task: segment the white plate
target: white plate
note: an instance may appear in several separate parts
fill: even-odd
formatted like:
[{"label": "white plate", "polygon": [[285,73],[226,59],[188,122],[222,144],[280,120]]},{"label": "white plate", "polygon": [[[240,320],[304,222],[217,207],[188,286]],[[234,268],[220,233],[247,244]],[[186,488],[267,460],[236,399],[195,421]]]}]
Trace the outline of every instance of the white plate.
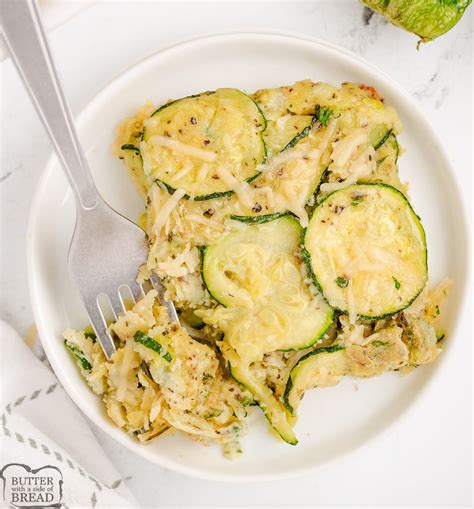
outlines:
[{"label": "white plate", "polygon": [[[400,141],[406,152],[400,160],[401,176],[410,181],[410,193],[415,210],[421,217],[427,233],[431,279],[434,283],[449,274],[456,282],[447,311],[447,328],[453,334],[457,312],[462,306],[467,268],[466,228],[460,198],[449,161],[437,137],[408,94],[382,73],[355,55],[326,43],[284,35],[243,33],[212,36],[186,42],[165,50],[143,61],[122,75],[97,95],[76,121],[98,189],[111,206],[133,220],[144,208],[120,161],[113,156],[110,148],[117,124],[149,99],[158,105],[166,100],[220,87],[237,87],[248,91],[287,84],[306,78],[337,84],[346,80],[373,85],[397,109],[405,127]],[[31,295],[35,318],[45,351],[59,379],[71,397],[89,418],[107,433],[132,451],[168,468],[208,479],[231,480],[266,480],[296,475],[342,457],[372,440],[408,410],[436,373],[448,352],[444,352],[439,362],[419,369],[405,377],[393,373],[369,380],[345,380],[336,387],[307,393],[300,408],[300,419],[295,428],[300,443],[294,447],[275,439],[261,413],[256,408],[249,419],[250,434],[243,441],[244,453],[240,459],[231,462],[224,458],[218,446],[204,447],[176,433],[146,446],[138,444],[107,419],[101,401],[87,387],[62,343],[61,333],[67,327],[80,328],[87,324],[87,318],[79,297],[68,276],[66,260],[75,217],[73,198],[57,161],[53,159],[46,168],[32,207],[28,236],[28,264]],[[448,350],[457,344],[453,336],[448,343]]]}]

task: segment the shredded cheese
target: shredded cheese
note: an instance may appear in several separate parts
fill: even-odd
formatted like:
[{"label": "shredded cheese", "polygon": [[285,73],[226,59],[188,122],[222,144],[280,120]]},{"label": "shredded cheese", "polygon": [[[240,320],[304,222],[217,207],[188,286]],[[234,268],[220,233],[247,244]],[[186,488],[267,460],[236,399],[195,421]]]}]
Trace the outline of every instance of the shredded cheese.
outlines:
[{"label": "shredded cheese", "polygon": [[159,202],[154,201],[155,211],[155,218],[153,226],[153,231],[156,236],[158,236],[160,231],[165,225],[173,210],[178,204],[180,199],[185,195],[185,191],[182,189],[177,189],[159,209]]},{"label": "shredded cheese", "polygon": [[322,192],[332,192],[343,188],[353,184],[360,180],[362,178],[370,175],[374,170],[376,166],[375,157],[375,151],[372,146],[367,146],[365,150],[349,165],[346,171],[348,175],[346,179],[341,182],[322,183],[321,188]]},{"label": "shredded cheese", "polygon": [[167,136],[155,135],[148,140],[148,144],[154,147],[166,147],[172,149],[174,153],[179,153],[199,159],[208,162],[214,162],[218,158],[216,153],[186,144]]},{"label": "shredded cheese", "polygon": [[243,205],[250,208],[254,205],[254,201],[252,195],[252,189],[246,181],[239,182],[225,166],[221,165],[216,168],[217,173],[220,178],[234,191]]},{"label": "shredded cheese", "polygon": [[366,129],[361,128],[353,131],[338,142],[333,143],[333,151],[331,157],[337,167],[342,168],[347,165],[347,164],[360,145],[368,142],[368,134]]}]

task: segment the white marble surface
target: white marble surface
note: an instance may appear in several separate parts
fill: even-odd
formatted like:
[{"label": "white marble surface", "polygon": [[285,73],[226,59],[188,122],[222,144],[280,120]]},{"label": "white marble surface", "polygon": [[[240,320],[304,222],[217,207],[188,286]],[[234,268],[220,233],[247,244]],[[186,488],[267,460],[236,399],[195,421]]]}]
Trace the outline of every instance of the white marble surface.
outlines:
[{"label": "white marble surface", "polygon": [[[415,37],[393,27],[377,16],[365,21],[363,7],[354,0],[316,0],[303,2],[190,2],[106,2],[93,5],[52,33],[51,42],[72,108],[77,112],[85,105],[96,91],[126,68],[147,55],[180,40],[209,32],[244,29],[288,30],[325,39],[354,51],[388,73],[417,98],[422,109],[443,139],[456,169],[466,204],[472,201],[472,7],[457,27],[444,37],[417,50]],[[123,475],[129,477],[129,486],[143,506],[175,507],[206,506],[220,507],[227,506],[470,506],[472,502],[472,451],[471,436],[472,414],[471,352],[454,349],[450,359],[409,417],[381,440],[371,444],[357,455],[309,476],[290,481],[235,485],[202,481],[185,477],[155,466],[131,454],[94,428],[109,455]],[[50,154],[50,145],[10,62],[1,63],[2,160],[0,172],[1,254],[0,301],[1,317],[24,333],[33,321],[28,294],[25,255],[25,240],[28,209],[42,169]],[[471,334],[468,316],[463,316],[461,332]]]}]

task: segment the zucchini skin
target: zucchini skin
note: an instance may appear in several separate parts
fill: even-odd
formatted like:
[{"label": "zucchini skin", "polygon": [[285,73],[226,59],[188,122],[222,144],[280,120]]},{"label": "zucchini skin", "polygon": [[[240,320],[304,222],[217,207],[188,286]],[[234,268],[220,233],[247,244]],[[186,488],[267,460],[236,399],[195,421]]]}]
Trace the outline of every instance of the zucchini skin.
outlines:
[{"label": "zucchini skin", "polygon": [[323,329],[313,338],[307,343],[296,347],[284,349],[278,349],[277,351],[287,352],[294,351],[303,350],[311,347],[320,339],[325,335],[332,325],[334,321],[335,311],[332,307],[328,304],[331,309],[330,313],[328,314],[328,318]]},{"label": "zucchini skin", "polygon": [[[224,192],[219,192],[213,193],[206,195],[202,195],[191,198],[188,194],[184,194],[182,198],[186,200],[199,201],[203,201],[215,199],[217,198],[228,197],[235,193],[232,191],[226,191]],[[160,179],[155,179],[154,181],[157,185],[162,186],[165,188],[167,192],[171,195],[175,193],[177,189],[168,184]]]},{"label": "zucchini skin", "polygon": [[138,155],[141,155],[140,151],[138,147],[132,144],[125,144],[121,146],[122,151],[123,150],[130,150],[134,152]]},{"label": "zucchini skin", "polygon": [[67,350],[74,356],[76,360],[86,372],[92,370],[92,366],[88,359],[85,357],[84,353],[80,350],[78,346],[72,343],[65,339],[64,344]]},{"label": "zucchini skin", "polygon": [[295,366],[291,369],[285,389],[283,396],[283,404],[292,415],[294,415],[294,410],[289,401],[290,393],[293,387],[293,375],[300,364],[310,358],[321,353],[333,353],[345,349],[344,347],[337,345],[317,349],[308,353],[299,359]]},{"label": "zucchini skin", "polygon": [[[424,258],[426,271],[428,274],[428,256],[425,231],[421,223],[420,217],[416,214],[407,197],[399,190],[391,185],[379,182],[363,182],[353,184],[349,187],[362,186],[376,186],[386,188],[400,196],[408,207],[411,212],[417,219],[417,225],[421,234],[424,246]],[[338,313],[348,315],[348,312],[339,308],[332,306],[325,297],[322,286],[312,268],[311,260],[311,256],[305,246],[305,239],[308,229],[306,228],[302,234],[302,247],[301,247],[303,259],[309,276],[328,304]],[[423,290],[426,285],[427,281],[425,283],[413,297],[402,307],[393,311],[376,316],[358,315],[359,319],[370,321],[382,320],[402,311],[412,304]],[[311,213],[311,218],[314,214],[315,210],[333,195],[342,190],[338,190],[329,194],[316,204]]]},{"label": "zucchini skin", "polygon": [[392,132],[387,138],[384,143],[387,142],[387,143],[391,143],[392,145],[395,149],[396,154],[395,159],[395,163],[399,162],[398,161],[399,156],[400,152],[400,149],[396,135]]},{"label": "zucchini skin", "polygon": [[[296,437],[293,432],[287,434],[277,428],[272,421],[270,417],[267,413],[264,407],[255,397],[248,387],[246,383],[239,378],[235,371],[235,369],[229,361],[227,365],[229,372],[236,382],[240,384],[246,388],[251,392],[254,397],[255,404],[259,407],[272,428],[282,439],[282,440],[291,445],[297,445],[298,441]],[[274,401],[278,404],[277,400]]]},{"label": "zucchini skin", "polygon": [[201,260],[201,278],[206,289],[212,299],[217,303],[223,306],[223,307],[227,307],[226,305],[219,301],[219,300],[212,292],[208,283],[205,276],[204,269],[204,262],[207,251],[210,246],[201,246],[200,248]]},{"label": "zucchini skin", "polygon": [[[197,94],[193,94],[174,100],[170,101],[157,108],[151,115],[151,117],[152,117],[161,112],[167,108],[185,99],[190,99],[195,98],[206,95],[211,95],[216,92],[212,91],[205,91]],[[144,138],[145,128],[143,130],[142,139]]]},{"label": "zucchini skin", "polygon": [[[193,198],[186,194],[183,195],[183,199],[195,201],[205,201],[220,198],[233,196],[234,191],[230,190],[229,191],[217,192],[205,195],[200,195]],[[172,195],[176,192],[176,189],[159,178],[154,180],[155,183],[164,187],[168,193]],[[259,173],[249,178],[244,182],[251,183],[260,175],[260,171]],[[239,217],[247,217],[245,216],[236,216]]]},{"label": "zucchini skin", "polygon": [[382,146],[387,140],[389,138],[393,131],[393,129],[389,129],[386,133],[384,137],[379,141],[373,145],[374,150],[376,150]]},{"label": "zucchini skin", "polygon": [[420,38],[417,47],[422,43],[431,41],[443,35],[455,26],[459,21],[467,8],[471,4],[471,0],[413,0],[409,1],[403,0],[361,0],[364,4],[384,17],[394,25],[408,32],[412,33]]},{"label": "zucchini skin", "polygon": [[307,126],[301,131],[292,139],[288,143],[281,151],[282,152],[283,152],[292,148],[302,139],[306,137],[313,128],[318,124],[319,120],[317,116],[313,116],[311,123]]},{"label": "zucchini skin", "polygon": [[251,225],[264,224],[272,221],[286,216],[290,216],[296,218],[294,214],[288,211],[282,211],[284,212],[279,212],[257,216],[251,216],[229,215],[230,219]]},{"label": "zucchini skin", "polygon": [[141,331],[137,331],[134,336],[134,341],[152,350],[165,360],[168,362],[171,362],[172,358],[171,354],[168,352],[163,353],[163,348],[161,344],[156,340]]}]

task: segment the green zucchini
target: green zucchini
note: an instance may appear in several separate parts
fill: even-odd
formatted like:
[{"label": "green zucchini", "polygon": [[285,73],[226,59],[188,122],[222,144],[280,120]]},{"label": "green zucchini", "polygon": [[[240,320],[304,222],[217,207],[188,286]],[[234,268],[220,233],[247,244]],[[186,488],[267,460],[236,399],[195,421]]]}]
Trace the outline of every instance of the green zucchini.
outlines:
[{"label": "green zucchini", "polygon": [[157,340],[152,338],[143,332],[141,331],[137,331],[134,336],[134,340],[138,343],[152,350],[158,354],[165,360],[168,362],[171,362],[172,358],[171,354],[163,348],[163,347]]},{"label": "green zucchini", "polygon": [[[202,276],[209,292],[217,302],[229,309],[220,311],[220,327],[227,338],[242,357],[251,356],[255,361],[268,351],[301,349],[310,346],[324,334],[333,321],[333,311],[320,294],[313,294],[306,284],[297,255],[302,229],[293,216],[286,215],[266,223],[243,225],[226,236],[217,244],[206,247],[202,265]],[[254,340],[255,335],[259,337],[258,345]]]},{"label": "green zucchini", "polygon": [[239,183],[253,180],[259,173],[258,166],[265,161],[266,153],[263,137],[266,121],[256,103],[247,95],[236,89],[219,89],[219,90],[185,98],[169,103],[160,108],[148,119],[144,122],[145,128],[140,148],[144,171],[149,179],[163,182],[168,190],[183,189],[188,197],[198,200],[206,200],[230,194]]},{"label": "green zucchini", "polygon": [[402,191],[403,187],[399,177],[397,164],[399,153],[399,147],[396,137],[393,132],[389,132],[388,136],[385,137],[383,143],[377,145],[375,157],[376,159],[376,167],[372,174],[366,177],[361,178],[359,182],[375,182],[388,184]]},{"label": "green zucchini", "polygon": [[317,104],[315,114],[312,118],[310,123],[290,140],[284,147],[282,150],[282,152],[287,150],[293,147],[302,139],[309,135],[312,129],[313,129],[317,126],[321,126],[326,127],[330,119],[333,115],[332,109],[322,107]]},{"label": "green zucchini", "polygon": [[275,120],[269,121],[264,134],[265,145],[271,153],[278,153],[285,149],[292,140],[293,140],[313,123],[315,118],[314,115],[300,115],[288,114]]},{"label": "green zucchini", "polygon": [[290,422],[291,418],[287,414],[286,410],[274,394],[269,387],[259,382],[252,373],[248,365],[241,360],[236,352],[230,347],[224,344],[221,349],[225,359],[228,362],[229,370],[234,379],[248,389],[252,395],[255,401],[261,409],[272,427],[284,441],[292,445],[296,445],[298,441],[295,435]]},{"label": "green zucchini", "polygon": [[388,135],[381,144],[377,146],[376,151],[376,156],[377,162],[382,161],[388,158],[396,164],[398,160],[400,150],[396,136],[391,132]]},{"label": "green zucchini", "polygon": [[470,4],[472,0],[362,0],[367,6],[376,11],[386,18],[392,23],[397,26],[415,34],[420,37],[420,42],[428,42],[442,35],[451,29],[461,18],[464,12]]},{"label": "green zucchini", "polygon": [[94,343],[96,343],[97,337],[92,327],[93,326],[89,326],[84,329],[84,336],[88,339]]},{"label": "green zucchini", "polygon": [[330,385],[334,385],[347,372],[347,361],[343,346],[330,346],[312,351],[302,357],[292,369],[288,379],[283,397],[284,405],[292,414],[296,414],[296,409],[305,391],[318,385],[326,387]]},{"label": "green zucchini", "polygon": [[377,124],[371,128],[369,135],[369,142],[373,147],[376,150],[382,146],[388,138],[392,132],[392,129],[388,128],[385,124]]},{"label": "green zucchini", "polygon": [[183,309],[178,311],[180,319],[195,329],[202,329],[205,325],[201,318],[197,316],[192,308]]},{"label": "green zucchini", "polygon": [[67,350],[75,357],[78,364],[83,369],[89,372],[92,368],[91,364],[82,351],[78,346],[64,339],[64,344]]},{"label": "green zucchini", "polygon": [[252,225],[259,224],[263,224],[285,216],[293,215],[285,210],[284,212],[280,212],[255,216],[230,215],[230,219],[238,221],[247,224]]},{"label": "green zucchini", "polygon": [[127,167],[131,174],[132,178],[134,178],[139,185],[141,187],[145,190],[147,189],[146,178],[143,171],[143,160],[138,146],[132,143],[128,143],[121,146],[122,154],[121,158],[123,159]]},{"label": "green zucchini", "polygon": [[425,286],[427,279],[427,250],[424,230],[418,217],[404,195],[394,187],[384,184],[365,183],[352,185],[329,195],[316,206],[304,236],[304,255],[310,268],[310,274],[331,306],[350,316],[352,321],[356,318],[376,319],[393,314],[409,306]]}]

